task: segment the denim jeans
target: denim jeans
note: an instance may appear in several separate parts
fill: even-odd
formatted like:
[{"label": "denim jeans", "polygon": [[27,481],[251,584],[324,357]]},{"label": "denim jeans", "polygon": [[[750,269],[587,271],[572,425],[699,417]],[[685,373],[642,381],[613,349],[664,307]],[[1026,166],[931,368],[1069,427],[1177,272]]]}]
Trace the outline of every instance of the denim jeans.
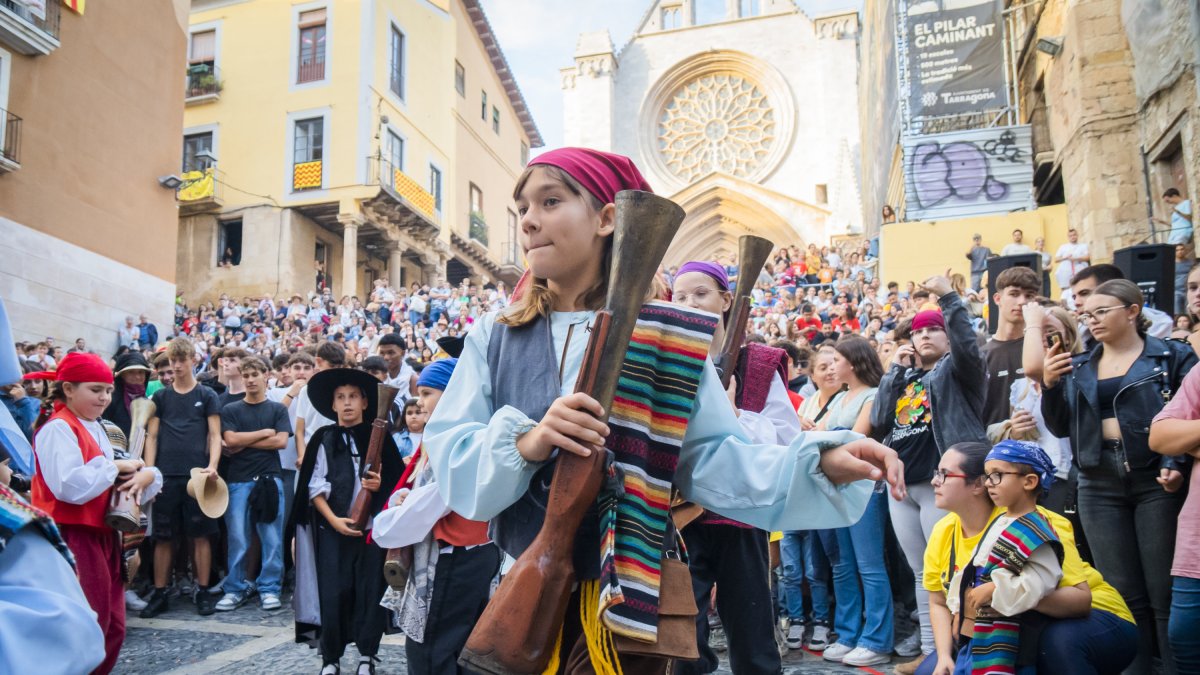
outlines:
[{"label": "denim jeans", "polygon": [[1169,638],[1174,654],[1178,673],[1190,675],[1200,674],[1200,579],[1176,576],[1174,578],[1169,626]]},{"label": "denim jeans", "polygon": [[415,327],[420,323],[423,318],[424,314],[421,312],[410,310],[408,312],[409,322]]},{"label": "denim jeans", "polygon": [[[228,485],[229,499],[225,520],[228,536],[228,574],[223,588],[226,593],[244,593],[247,588],[243,563],[250,541],[250,518],[249,497],[255,485],[253,481],[231,483]],[[279,595],[283,565],[282,535],[285,513],[283,485],[281,479],[275,476],[279,501],[276,519],[270,523],[253,523],[262,546],[261,569],[256,584],[259,592]]]},{"label": "denim jeans", "polygon": [[863,515],[857,523],[849,527],[821,531],[821,541],[832,562],[836,606],[834,628],[838,635],[838,643],[851,647],[862,647],[878,653],[890,654],[894,643],[893,600],[884,557],[884,519],[886,515],[885,493],[876,492],[870,499]]},{"label": "denim jeans", "polygon": [[829,597],[828,587],[830,575],[829,563],[820,542],[818,531],[794,531],[785,533],[781,542],[782,580],[781,584],[785,616],[794,621],[805,620],[802,589],[803,581],[808,580],[811,604],[811,620],[827,624],[830,622]]},{"label": "denim jeans", "polygon": [[1080,470],[1078,502],[1080,514],[1097,568],[1124,598],[1136,621],[1139,634],[1139,654],[1127,673],[1150,674],[1156,639],[1167,675],[1175,674],[1168,637],[1168,623],[1171,601],[1171,565],[1174,552],[1176,524],[1184,495],[1166,493],[1156,481],[1159,471],[1156,467],[1137,469],[1127,473],[1116,451],[1104,451],[1098,467]]}]

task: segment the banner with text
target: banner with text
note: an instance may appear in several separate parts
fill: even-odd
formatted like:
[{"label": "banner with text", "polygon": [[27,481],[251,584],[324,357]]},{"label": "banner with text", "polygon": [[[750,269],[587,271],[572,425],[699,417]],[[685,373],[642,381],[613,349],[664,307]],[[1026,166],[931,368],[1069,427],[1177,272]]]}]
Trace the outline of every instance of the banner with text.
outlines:
[{"label": "banner with text", "polygon": [[909,5],[907,16],[902,17],[908,45],[909,113],[912,119],[977,112],[1006,106],[1002,11],[1004,0],[919,0]]}]

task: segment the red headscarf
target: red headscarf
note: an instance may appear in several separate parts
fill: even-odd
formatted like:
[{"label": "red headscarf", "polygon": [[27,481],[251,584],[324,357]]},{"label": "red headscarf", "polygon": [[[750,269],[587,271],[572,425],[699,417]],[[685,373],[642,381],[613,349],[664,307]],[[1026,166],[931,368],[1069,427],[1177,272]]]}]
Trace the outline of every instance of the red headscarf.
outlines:
[{"label": "red headscarf", "polygon": [[[543,153],[529,162],[529,166],[540,165],[554,166],[566,172],[603,204],[613,203],[618,192],[625,190],[653,191],[632,160],[624,156],[586,148],[564,147]],[[527,269],[512,290],[509,298],[514,302],[523,296],[531,282],[531,273]]]},{"label": "red headscarf", "polygon": [[586,148],[566,147],[544,153],[529,162],[530,166],[542,164],[560,168],[573,178],[604,204],[614,203],[616,193],[624,190],[653,191],[631,159],[624,156]]},{"label": "red headscarf", "polygon": [[110,384],[114,382],[113,373],[106,363],[96,355],[83,352],[73,352],[66,355],[58,365],[56,371],[45,371],[26,373],[22,379],[29,380],[54,380],[60,382],[82,383],[87,382],[100,382]]}]

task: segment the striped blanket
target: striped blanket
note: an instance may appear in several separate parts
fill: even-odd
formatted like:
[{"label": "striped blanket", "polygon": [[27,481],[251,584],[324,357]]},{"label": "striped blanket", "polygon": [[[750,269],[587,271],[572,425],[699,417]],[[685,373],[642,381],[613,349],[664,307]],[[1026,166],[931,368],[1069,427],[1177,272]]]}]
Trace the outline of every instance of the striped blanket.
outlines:
[{"label": "striped blanket", "polygon": [[[991,580],[993,570],[1003,568],[1019,574],[1034,551],[1042,545],[1050,545],[1054,547],[1061,565],[1062,557],[1062,546],[1055,531],[1047,519],[1035,511],[1011,522],[999,536],[989,553],[987,561],[979,570],[980,582],[985,583]],[[975,620],[973,637],[971,641],[972,675],[1008,675],[1016,672],[1018,652],[1020,647],[1021,616],[985,618],[981,616]]]},{"label": "striped blanket", "polygon": [[613,633],[651,643],[657,638],[661,560],[669,515],[671,489],[682,443],[695,400],[717,319],[715,315],[674,305],[656,302],[647,304],[640,313],[622,369],[608,422],[611,432],[605,445],[613,454],[609,483],[620,481],[621,489],[605,491],[601,498],[601,578],[600,609],[604,625]]}]

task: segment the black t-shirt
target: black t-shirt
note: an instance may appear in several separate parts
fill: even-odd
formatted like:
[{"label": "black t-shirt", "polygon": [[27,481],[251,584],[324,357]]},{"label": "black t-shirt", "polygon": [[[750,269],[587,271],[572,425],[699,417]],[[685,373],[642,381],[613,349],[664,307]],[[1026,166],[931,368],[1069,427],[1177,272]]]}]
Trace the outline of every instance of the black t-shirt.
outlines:
[{"label": "black t-shirt", "polygon": [[222,410],[231,403],[244,400],[245,396],[245,392],[234,394],[231,393],[227,390],[219,394],[218,398],[220,409]]},{"label": "black t-shirt", "polygon": [[984,415],[986,425],[991,425],[1009,419],[1011,410],[1010,399],[1012,384],[1025,376],[1022,362],[1023,338],[1006,341],[997,340],[992,338],[982,348],[988,374]]},{"label": "black t-shirt", "polygon": [[[221,410],[222,434],[226,431],[239,432],[249,432],[272,429],[276,432],[285,432],[290,435],[292,431],[286,407],[279,403],[268,400],[253,404],[240,400],[229,404]],[[249,481],[260,475],[279,474],[281,469],[280,453],[282,449],[272,450],[245,448],[229,457],[227,481],[232,483]]]},{"label": "black t-shirt", "polygon": [[207,387],[197,384],[187,394],[179,394],[170,386],[156,391],[152,399],[156,407],[155,415],[159,420],[156,465],[165,477],[188,477],[192,468],[208,466],[208,417],[220,414],[218,395]]},{"label": "black t-shirt", "polygon": [[894,425],[889,444],[898,454],[904,465],[906,483],[911,485],[931,480],[940,458],[932,428],[933,415],[929,393],[921,379],[926,372],[913,368],[905,379],[905,387],[897,401],[894,417]]}]

